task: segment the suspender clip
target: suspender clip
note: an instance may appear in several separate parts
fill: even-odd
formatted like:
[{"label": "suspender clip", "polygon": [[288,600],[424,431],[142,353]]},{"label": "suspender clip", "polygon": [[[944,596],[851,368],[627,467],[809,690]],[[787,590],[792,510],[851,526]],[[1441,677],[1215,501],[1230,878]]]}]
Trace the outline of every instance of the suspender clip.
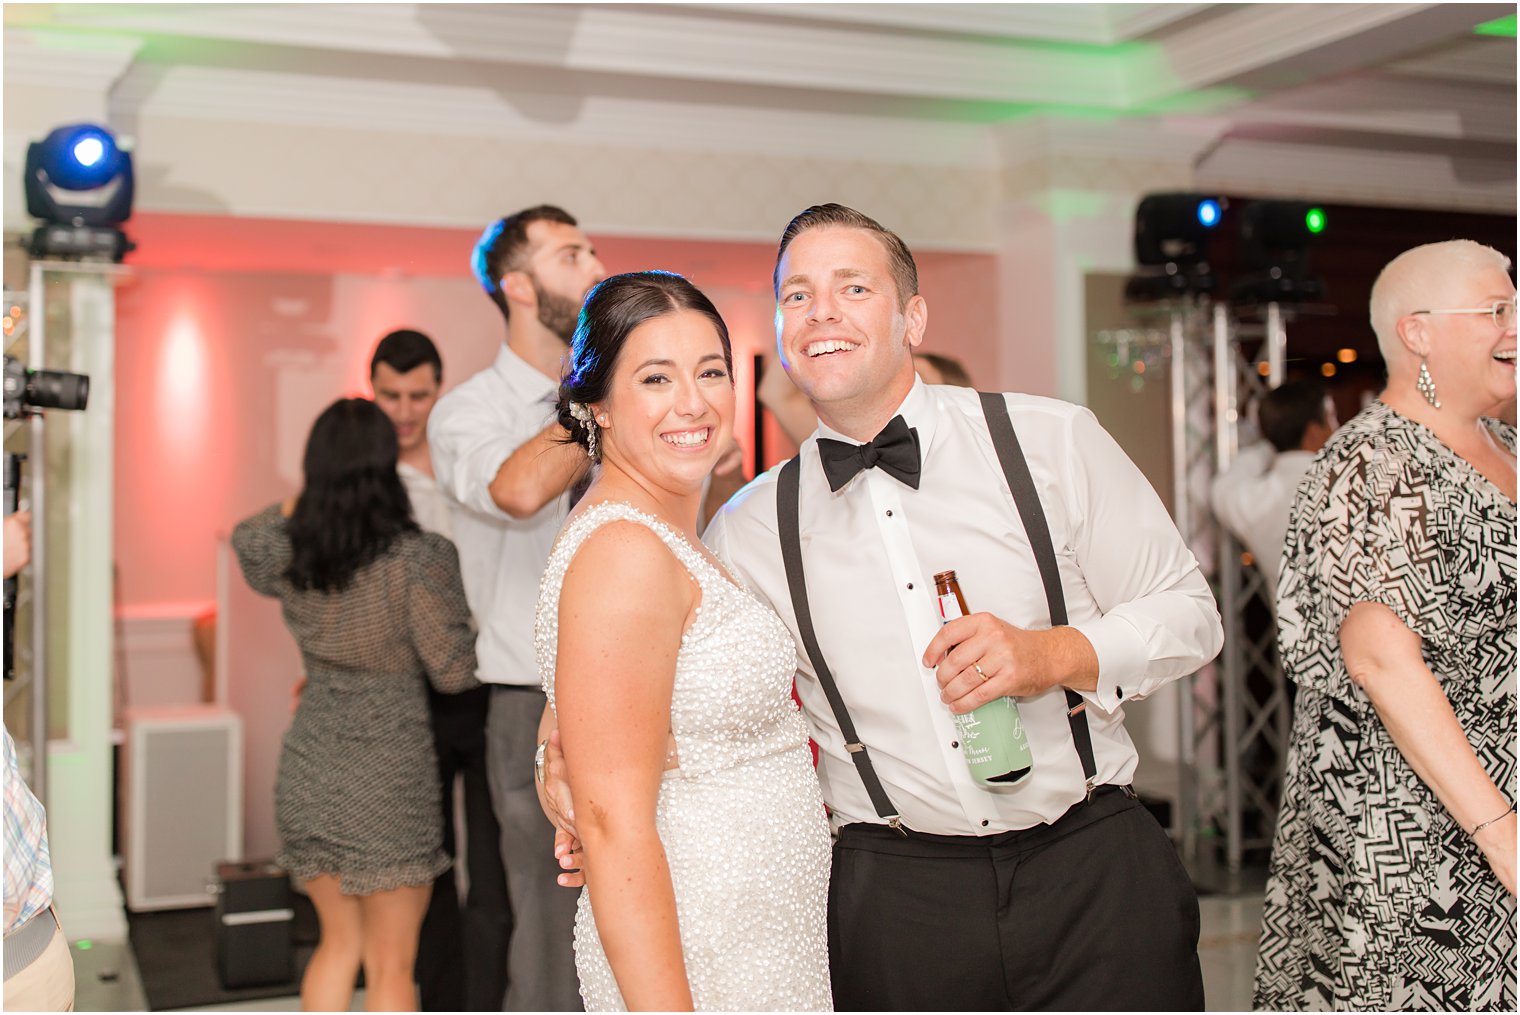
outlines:
[{"label": "suspender clip", "polygon": [[1068,710],[1068,717],[1074,717],[1084,712],[1088,704],[1085,698],[1082,702]]},{"label": "suspender clip", "polygon": [[888,819],[888,825],[901,836],[906,838],[907,832],[903,826],[901,816],[893,814]]},{"label": "suspender clip", "polygon": [[1086,802],[1090,803],[1097,787],[1096,788],[1095,778],[1090,778],[1086,780]]},{"label": "suspender clip", "polygon": [[859,743],[851,743],[847,742],[845,745],[848,752],[852,754],[858,753],[864,750],[863,744]]}]

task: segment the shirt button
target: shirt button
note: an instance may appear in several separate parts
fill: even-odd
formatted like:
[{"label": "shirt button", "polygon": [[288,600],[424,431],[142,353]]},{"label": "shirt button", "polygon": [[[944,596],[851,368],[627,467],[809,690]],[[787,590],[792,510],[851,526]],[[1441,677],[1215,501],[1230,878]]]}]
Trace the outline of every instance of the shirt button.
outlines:
[{"label": "shirt button", "polygon": [[958,741],[951,741],[950,746],[953,748],[958,748],[959,746]]},{"label": "shirt button", "polygon": [[1115,689],[1117,698],[1121,698],[1125,695],[1121,687],[1116,687]]},{"label": "shirt button", "polygon": [[912,582],[908,582],[906,586],[907,590],[911,590],[915,587],[914,586]]},{"label": "shirt button", "polygon": [[885,511],[886,517],[893,517],[893,511],[889,509]]},{"label": "shirt button", "polygon": [[983,819],[980,823],[982,827],[988,826],[989,822],[987,819]]}]

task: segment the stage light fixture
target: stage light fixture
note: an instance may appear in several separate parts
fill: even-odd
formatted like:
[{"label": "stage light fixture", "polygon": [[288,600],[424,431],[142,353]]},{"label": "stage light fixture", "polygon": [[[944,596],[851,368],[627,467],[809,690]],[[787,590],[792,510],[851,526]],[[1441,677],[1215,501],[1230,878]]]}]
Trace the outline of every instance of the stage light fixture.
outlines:
[{"label": "stage light fixture", "polygon": [[134,246],[118,227],[130,217],[134,193],[134,176],[131,156],[108,129],[92,124],[74,124],[55,128],[41,141],[30,144],[26,155],[24,183],[28,213],[41,221],[28,246],[33,256],[75,260],[109,260],[118,263]]},{"label": "stage light fixture", "polygon": [[1126,284],[1125,297],[1129,301],[1143,302],[1212,291],[1217,282],[1207,262],[1209,238],[1222,219],[1228,204],[1221,198],[1191,193],[1148,194],[1140,201],[1135,214],[1135,257],[1141,268]]},{"label": "stage light fixture", "polygon": [[1310,273],[1310,247],[1324,235],[1328,221],[1324,208],[1300,201],[1256,201],[1247,205],[1241,213],[1241,276],[1231,284],[1231,299],[1238,303],[1300,303],[1324,298],[1323,280]]}]

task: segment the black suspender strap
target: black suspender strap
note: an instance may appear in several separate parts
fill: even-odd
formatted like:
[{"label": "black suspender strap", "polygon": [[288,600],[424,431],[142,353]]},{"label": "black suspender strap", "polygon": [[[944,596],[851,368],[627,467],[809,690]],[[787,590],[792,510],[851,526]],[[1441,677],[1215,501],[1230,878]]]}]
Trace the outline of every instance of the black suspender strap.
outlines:
[{"label": "black suspender strap", "polygon": [[[808,601],[800,538],[800,454],[784,464],[778,476],[777,495],[778,526],[784,566],[799,634],[877,815],[898,832],[903,832],[901,819],[876,774],[867,749],[860,739],[817,640]],[[1067,625],[1068,621],[1057,562],[1047,522],[1033,479],[1013,428],[1003,394],[979,393],[986,423],[1016,507],[1034,553],[1046,596],[1052,627]],[[1095,788],[1096,768],[1089,727],[1085,714],[1086,700],[1071,688],[1064,688],[1073,745],[1080,759],[1089,800]]]},{"label": "black suspender strap", "polygon": [[[1002,394],[979,392],[988,429],[1022,522],[1034,553],[1047,598],[1052,627],[1067,625],[1068,621],[1056,558],[1047,522],[1026,460],[1011,423],[1005,398]],[[1089,727],[1085,715],[1086,702],[1081,695],[1069,688],[1064,688],[1068,710],[1068,717],[1073,743],[1080,759],[1089,798],[1095,788],[1096,768]]]},{"label": "black suspender strap", "polygon": [[777,496],[778,524],[783,560],[799,634],[845,740],[847,749],[877,813],[893,829],[904,834],[900,817],[875,772],[868,752],[861,742],[820,647],[813,627],[807,595],[800,540],[799,508],[800,494],[800,456],[795,456],[784,465],[778,477]]}]

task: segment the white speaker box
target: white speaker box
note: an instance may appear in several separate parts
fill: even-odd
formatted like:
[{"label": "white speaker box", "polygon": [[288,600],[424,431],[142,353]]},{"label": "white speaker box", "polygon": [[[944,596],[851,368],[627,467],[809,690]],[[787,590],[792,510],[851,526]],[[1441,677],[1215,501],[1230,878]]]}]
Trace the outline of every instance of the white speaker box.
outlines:
[{"label": "white speaker box", "polygon": [[222,706],[210,705],[138,707],[126,711],[126,744],[123,757],[124,811],[123,860],[128,908],[134,911],[214,905],[212,886],[217,863],[242,860],[242,725],[238,716]]}]

